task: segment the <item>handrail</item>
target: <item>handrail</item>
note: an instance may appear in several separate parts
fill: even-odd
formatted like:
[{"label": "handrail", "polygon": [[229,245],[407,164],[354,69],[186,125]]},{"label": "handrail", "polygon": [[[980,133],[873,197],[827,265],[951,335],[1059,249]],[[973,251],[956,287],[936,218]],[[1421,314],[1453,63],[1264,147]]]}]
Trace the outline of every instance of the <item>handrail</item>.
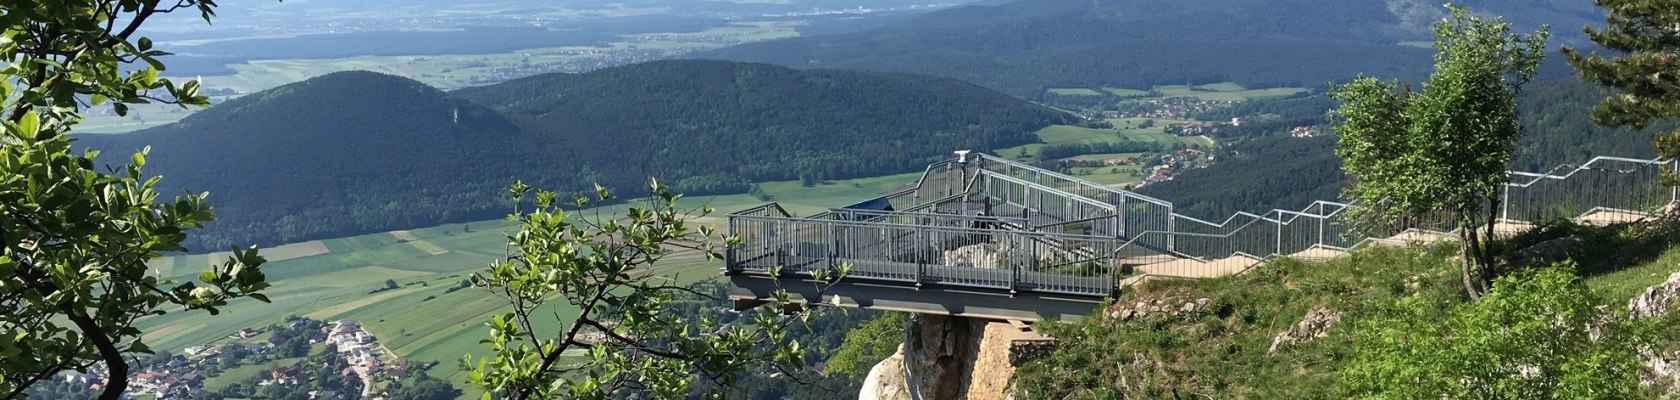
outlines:
[{"label": "handrail", "polygon": [[[754,241],[741,246],[768,246],[764,248],[731,247],[728,260],[744,260],[760,270],[769,261],[806,266],[825,260],[835,262],[837,245],[854,261],[873,262],[873,272],[915,266],[913,281],[960,285],[966,278],[993,288],[1002,283],[979,271],[968,277],[929,277],[931,273],[952,273],[950,264],[935,272],[927,269],[930,264],[950,263],[951,257],[983,257],[972,252],[1007,250],[1008,261],[993,258],[983,262],[1013,263],[1017,269],[1005,284],[1012,290],[1035,279],[1050,279],[1039,273],[1023,279],[1020,268],[1051,268],[1099,260],[1166,255],[1202,261],[1239,256],[1263,260],[1316,248],[1345,251],[1418,233],[1447,236],[1464,229],[1459,223],[1426,216],[1376,228],[1391,237],[1352,236],[1344,216],[1361,203],[1318,200],[1298,209],[1274,209],[1260,213],[1240,211],[1217,223],[1177,213],[1172,202],[1089,182],[1078,178],[986,154],[974,154],[977,167],[959,179],[950,159],[929,165],[913,187],[886,194],[890,202],[914,195],[910,207],[896,202],[894,211],[835,209],[797,220],[774,202],[729,214],[732,233],[739,225]],[[1549,215],[1596,221],[1612,221],[1651,215],[1657,203],[1680,204],[1680,191],[1647,191],[1645,187],[1657,175],[1651,167],[1674,161],[1599,156],[1581,164],[1564,164],[1542,173],[1507,171],[1508,181],[1502,185],[1503,208],[1489,223],[1529,223],[1511,217],[1540,218]],[[969,207],[976,195],[988,207],[1003,206],[1003,214],[1022,212],[1022,216],[972,216],[935,211],[945,207]],[[1055,232],[1054,226],[1095,222],[1113,218],[1118,231],[1104,225],[1093,226],[1097,235]],[[1590,190],[1590,184],[1639,188],[1606,196]],[[832,219],[843,214],[913,219],[886,221]],[[1613,175],[1589,174],[1569,184],[1539,185],[1581,177],[1588,171],[1608,172]],[[981,228],[967,222],[998,222],[991,228]],[[935,193],[946,193],[935,199],[922,199]],[[986,257],[1006,257],[1000,252]]]}]

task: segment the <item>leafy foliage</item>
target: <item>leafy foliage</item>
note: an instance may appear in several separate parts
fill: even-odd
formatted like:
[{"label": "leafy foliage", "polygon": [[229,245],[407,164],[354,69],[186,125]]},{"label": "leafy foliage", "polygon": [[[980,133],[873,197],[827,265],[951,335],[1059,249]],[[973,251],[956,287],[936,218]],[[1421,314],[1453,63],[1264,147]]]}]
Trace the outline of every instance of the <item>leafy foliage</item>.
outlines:
[{"label": "leafy foliage", "polygon": [[[111,102],[119,113],[126,112],[126,104],[155,102],[189,105],[206,105],[195,81],[179,84],[157,77],[164,66],[155,59],[168,53],[153,49],[150,39],[133,34],[150,17],[179,9],[197,11],[207,22],[216,3],[207,0],[174,2],[115,0],[63,2],[8,2],[0,5],[6,29],[0,40],[0,58],[9,62],[0,69],[0,99],[3,103],[4,132],[0,136],[0,308],[7,311],[0,315],[0,398],[18,398],[33,385],[66,370],[103,369],[108,379],[98,398],[118,399],[127,387],[130,355],[150,352],[133,321],[171,307],[215,312],[230,299],[247,296],[266,301],[258,292],[266,286],[256,249],[237,251],[231,259],[199,275],[200,282],[176,283],[150,276],[146,263],[166,252],[180,252],[188,230],[215,219],[202,194],[188,194],[160,204],[157,177],[143,174],[147,151],[132,153],[126,166],[102,171],[95,166],[96,151],[74,152],[68,134],[84,106]],[[141,63],[145,66],[123,68],[123,63]]]},{"label": "leafy foliage", "polygon": [[1534,74],[1543,55],[1546,29],[1530,35],[1511,34],[1508,22],[1471,16],[1466,8],[1453,8],[1453,17],[1436,25],[1437,71],[1424,83],[1422,92],[1401,91],[1398,83],[1363,77],[1338,88],[1331,96],[1341,101],[1334,127],[1341,135],[1336,152],[1353,183],[1349,194],[1363,206],[1352,209],[1354,219],[1373,224],[1386,224],[1408,217],[1445,211],[1467,229],[1459,230],[1466,254],[1465,285],[1472,297],[1484,292],[1493,276],[1490,243],[1501,189],[1507,181],[1506,168],[1522,131],[1515,115],[1517,92]]},{"label": "leafy foliage", "polygon": [[[1680,59],[1673,55],[1680,50],[1680,33],[1673,28],[1680,19],[1680,6],[1670,2],[1654,0],[1594,0],[1609,14],[1604,28],[1585,28],[1586,32],[1595,43],[1619,54],[1607,58],[1595,52],[1585,55],[1571,48],[1564,48],[1569,63],[1579,69],[1581,77],[1617,89],[1618,93],[1606,97],[1593,109],[1592,116],[1595,122],[1611,126],[1631,126],[1640,128],[1654,121],[1680,116],[1680,73]],[[1680,129],[1655,137],[1651,145],[1664,158],[1680,158]],[[1680,184],[1680,178],[1671,170],[1664,174],[1665,184],[1672,186]]]},{"label": "leafy foliage", "polygon": [[1477,301],[1448,306],[1428,297],[1402,297],[1375,316],[1358,324],[1352,358],[1341,374],[1347,386],[1357,397],[1406,399],[1431,398],[1528,399],[1621,399],[1646,397],[1640,386],[1638,349],[1651,345],[1658,333],[1649,322],[1618,320],[1617,313],[1606,315],[1598,310],[1599,299],[1573,272],[1573,263],[1500,277],[1489,294]]},{"label": "leafy foliage", "polygon": [[888,312],[867,321],[857,328],[847,333],[840,347],[828,361],[828,369],[823,372],[828,375],[840,375],[858,379],[864,378],[875,365],[895,353],[905,337],[905,330],[909,323],[908,314],[902,313]]},{"label": "leafy foliage", "polygon": [[[774,304],[754,310],[746,322],[724,324],[706,315],[694,320],[668,310],[676,293],[692,293],[687,288],[668,286],[645,270],[678,248],[701,251],[709,258],[717,256],[710,238],[722,238],[727,245],[735,241],[703,227],[693,231],[686,221],[712,212],[704,208],[694,215],[676,210],[677,196],[655,181],[647,207],[630,208],[623,220],[598,221],[574,218],[561,208],[557,191],[536,190],[531,211],[518,211],[511,217],[521,223],[521,230],[509,236],[509,256],[473,276],[474,283],[506,297],[513,310],[492,317],[490,337],[483,341],[492,353],[483,357],[463,357],[470,381],[484,390],[487,398],[526,399],[574,398],[605,399],[626,391],[644,393],[655,398],[679,398],[689,395],[698,379],[714,382],[710,395],[722,397],[725,388],[748,373],[804,367],[803,350],[797,341],[787,341],[788,326],[813,314],[779,315],[789,296],[780,292]],[[541,307],[549,301],[562,301],[583,311],[565,323],[561,332],[543,333],[534,328],[533,318],[548,318]],[[607,189],[599,188],[594,199],[576,195],[571,204],[581,210],[594,202],[612,199]],[[520,182],[510,190],[521,203],[534,189]],[[588,349],[583,361],[566,361],[561,358],[571,349]],[[843,277],[849,268],[839,265],[832,277]],[[820,281],[830,277],[819,273],[814,278]]]}]

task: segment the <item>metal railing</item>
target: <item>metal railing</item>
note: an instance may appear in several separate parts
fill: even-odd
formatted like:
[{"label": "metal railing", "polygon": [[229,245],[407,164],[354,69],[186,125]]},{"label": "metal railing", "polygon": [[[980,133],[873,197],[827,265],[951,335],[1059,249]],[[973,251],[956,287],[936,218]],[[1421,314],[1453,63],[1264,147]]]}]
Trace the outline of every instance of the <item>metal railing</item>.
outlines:
[{"label": "metal railing", "polygon": [[[930,284],[1016,291],[1031,291],[1105,297],[1113,292],[1121,265],[1114,262],[1113,251],[1120,246],[1116,238],[1000,229],[833,219],[785,218],[737,215],[729,222],[743,244],[730,248],[725,272],[767,274],[779,266],[782,276],[812,277],[816,270],[849,264],[847,279],[862,279],[922,285]],[[908,218],[939,218],[918,216]]]},{"label": "metal railing", "polygon": [[[1172,203],[992,156],[976,155],[969,163],[950,161],[930,165],[915,185],[887,196],[895,211],[837,209],[805,218],[793,218],[773,203],[729,215],[729,230],[742,241],[728,250],[726,273],[765,273],[780,265],[784,274],[809,276],[813,270],[845,263],[853,267],[850,277],[895,282],[1099,296],[1110,294],[1117,279],[1132,265],[1154,264],[1183,269],[1227,267],[1214,264],[1235,258],[1257,261],[1280,256],[1334,253],[1374,243],[1403,243],[1457,237],[1460,222],[1448,210],[1376,226],[1350,220],[1361,205],[1320,200],[1300,209],[1235,214],[1218,223],[1175,213]],[[1663,166],[1673,166],[1670,161],[1599,157],[1582,164],[1559,167],[1547,173],[1513,172],[1501,195],[1501,208],[1492,213],[1495,234],[1514,234],[1548,220],[1567,219],[1600,224],[1631,221],[1655,216],[1680,198],[1680,191],[1656,185]],[[1187,276],[1206,275],[1194,270],[1165,272]],[[1163,263],[1168,260],[1188,260],[1197,262]]]}]

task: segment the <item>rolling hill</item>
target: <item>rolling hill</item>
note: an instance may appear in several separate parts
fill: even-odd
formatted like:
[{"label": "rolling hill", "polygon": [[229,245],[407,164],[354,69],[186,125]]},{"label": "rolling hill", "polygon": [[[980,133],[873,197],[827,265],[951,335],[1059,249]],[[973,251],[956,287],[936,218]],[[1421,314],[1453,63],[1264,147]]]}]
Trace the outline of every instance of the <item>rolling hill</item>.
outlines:
[{"label": "rolling hill", "polygon": [[[954,77],[1025,97],[1039,96],[1049,87],[1111,86],[1138,89],[1167,84],[1197,84],[1232,81],[1251,86],[1319,86],[1326,82],[1350,78],[1360,73],[1403,78],[1421,77],[1429,71],[1431,50],[1415,45],[1429,40],[1428,24],[1445,14],[1441,3],[1418,0],[1331,2],[1308,0],[1019,0],[1000,4],[966,6],[936,12],[889,26],[860,32],[751,43],[702,54],[698,57],[774,63],[791,66],[909,72]],[[1589,22],[1603,23],[1591,2],[1484,0],[1459,2],[1480,11],[1507,17],[1521,30],[1550,22],[1562,41],[1579,41],[1578,27]]]},{"label": "rolling hill", "polygon": [[495,218],[511,210],[502,190],[516,178],[544,187],[583,192],[597,181],[634,198],[653,176],[688,194],[741,193],[755,181],[800,179],[821,180],[910,172],[959,148],[989,149],[1031,142],[1035,130],[1073,117],[970,84],[943,78],[884,73],[792,69],[770,65],[708,61],[665,61],[606,69],[584,74],[545,75],[450,93],[403,78],[367,72],[336,73],[228,101],[170,125],[124,135],[80,136],[79,144],[117,154],[149,145],[154,149],[146,172],[166,176],[160,187],[167,193],[208,190],[221,218],[194,237],[193,251],[213,250],[232,244],[274,244],[460,221]]}]

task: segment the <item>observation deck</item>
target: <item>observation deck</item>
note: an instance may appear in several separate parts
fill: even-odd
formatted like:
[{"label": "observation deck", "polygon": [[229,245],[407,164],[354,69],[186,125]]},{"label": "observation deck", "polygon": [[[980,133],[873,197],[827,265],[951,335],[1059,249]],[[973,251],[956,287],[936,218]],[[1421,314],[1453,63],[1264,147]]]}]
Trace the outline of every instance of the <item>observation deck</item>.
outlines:
[{"label": "observation deck", "polygon": [[[801,218],[772,203],[728,214],[728,231],[741,240],[726,249],[724,273],[733,285],[731,295],[740,309],[766,304],[778,288],[796,296],[795,302],[819,302],[851,307],[1021,321],[1085,316],[1126,286],[1146,278],[1197,278],[1235,275],[1273,257],[1328,258],[1367,244],[1398,244],[1456,238],[1458,226],[1450,213],[1413,218],[1396,224],[1352,230],[1349,211],[1358,205],[1320,200],[1302,209],[1235,214],[1218,223],[1179,214],[1171,202],[994,156],[961,152],[957,158],[929,165],[918,180],[904,189]],[[1511,172],[1493,223],[1497,235],[1517,234],[1547,220],[1571,219],[1588,223],[1628,222],[1655,216],[1676,201],[1676,191],[1657,185],[1660,169],[1670,161],[1599,157],[1583,164],[1562,166],[1546,173]]]}]

